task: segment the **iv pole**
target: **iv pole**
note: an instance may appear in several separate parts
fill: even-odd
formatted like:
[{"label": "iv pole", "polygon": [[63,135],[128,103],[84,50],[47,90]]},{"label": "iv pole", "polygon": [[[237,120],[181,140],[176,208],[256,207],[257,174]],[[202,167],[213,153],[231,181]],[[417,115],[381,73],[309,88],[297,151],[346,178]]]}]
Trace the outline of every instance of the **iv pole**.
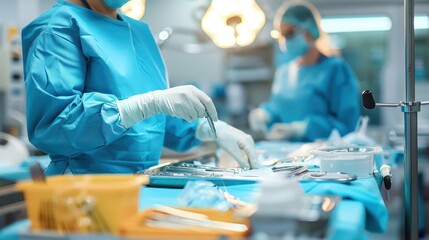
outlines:
[{"label": "iv pole", "polygon": [[414,31],[414,0],[404,0],[404,7],[405,57],[405,66],[406,102],[408,107],[402,107],[402,111],[404,112],[405,142],[405,157],[404,180],[405,206],[405,233],[407,239],[418,239],[418,177],[417,128],[417,112],[420,111],[420,102],[415,102],[415,60]]},{"label": "iv pole", "polygon": [[405,51],[405,70],[406,100],[398,104],[390,103],[375,103],[371,91],[365,90],[362,94],[364,108],[372,109],[376,106],[385,107],[401,107],[401,111],[404,112],[404,117],[405,143],[404,150],[405,154],[404,169],[404,194],[405,216],[405,239],[418,240],[418,153],[417,148],[418,144],[417,139],[417,114],[420,110],[421,105],[428,105],[429,101],[421,102],[415,100],[415,56],[414,33],[414,0],[404,0],[404,29]]},{"label": "iv pole", "polygon": [[414,22],[414,0],[404,0],[405,44],[406,91],[406,103],[401,103],[402,111],[404,112],[405,126],[405,159],[404,180],[405,202],[405,207],[406,239],[418,239],[418,183],[418,151],[417,130],[418,124],[417,119],[417,114],[420,110],[421,105],[429,105],[429,101],[417,102],[415,100],[415,55]]}]

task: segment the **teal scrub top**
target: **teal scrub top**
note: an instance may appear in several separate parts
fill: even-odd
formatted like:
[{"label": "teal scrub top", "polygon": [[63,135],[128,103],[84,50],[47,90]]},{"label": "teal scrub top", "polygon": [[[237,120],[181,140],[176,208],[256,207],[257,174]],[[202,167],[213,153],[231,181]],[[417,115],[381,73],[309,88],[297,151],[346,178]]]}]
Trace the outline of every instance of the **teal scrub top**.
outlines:
[{"label": "teal scrub top", "polygon": [[357,79],[350,67],[343,59],[334,56],[330,57],[322,55],[315,64],[306,66],[298,66],[295,61],[284,63],[277,68],[273,85],[272,94],[269,100],[260,106],[269,112],[272,120],[269,125],[276,123],[290,123],[296,121],[307,121],[307,127],[305,135],[291,139],[293,141],[312,141],[328,138],[332,130],[336,129],[342,136],[354,130],[360,115],[359,88]]},{"label": "teal scrub top", "polygon": [[146,93],[150,91],[166,89],[168,85],[166,70],[159,50],[147,24],[119,14],[119,19],[108,18],[93,11],[63,0],[59,0],[52,8],[25,27],[22,32],[22,40],[26,94],[26,110],[28,135],[32,144],[42,151],[49,154],[51,162],[46,171],[47,175],[63,174],[68,167],[73,174],[100,173],[131,173],[148,168],[158,163],[163,146],[179,151],[186,150],[201,143],[195,137],[196,122],[190,123],[178,118],[159,114],[144,120],[126,129],[121,121],[116,101],[138,94]]}]

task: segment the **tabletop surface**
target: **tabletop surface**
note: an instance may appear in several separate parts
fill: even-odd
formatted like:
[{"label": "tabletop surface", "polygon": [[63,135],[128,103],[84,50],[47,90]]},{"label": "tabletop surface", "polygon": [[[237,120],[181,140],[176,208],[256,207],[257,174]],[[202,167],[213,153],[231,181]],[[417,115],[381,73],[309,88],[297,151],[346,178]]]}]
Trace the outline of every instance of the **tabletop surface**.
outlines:
[{"label": "tabletop surface", "polygon": [[[335,239],[365,239],[365,230],[372,232],[381,233],[386,230],[388,215],[383,199],[380,192],[380,183],[375,177],[369,177],[356,180],[349,184],[333,183],[326,182],[322,183],[316,182],[309,182],[301,183],[304,192],[308,194],[324,194],[341,196],[343,199],[337,207],[330,223],[330,238]],[[180,206],[178,199],[183,189],[173,188],[164,188],[142,187],[140,194],[139,209],[143,210],[158,204],[173,206]],[[28,166],[31,162],[38,161],[45,165],[49,162],[49,158],[45,156],[40,157],[31,157],[19,167],[0,168],[0,177],[13,180],[29,179]],[[243,201],[251,203],[255,202],[260,192],[260,183],[252,184],[226,186],[219,186],[224,190]],[[18,239],[19,232],[28,229],[29,221],[25,220],[13,224],[0,230],[0,239]],[[289,147],[296,149],[298,145],[293,145]]]}]

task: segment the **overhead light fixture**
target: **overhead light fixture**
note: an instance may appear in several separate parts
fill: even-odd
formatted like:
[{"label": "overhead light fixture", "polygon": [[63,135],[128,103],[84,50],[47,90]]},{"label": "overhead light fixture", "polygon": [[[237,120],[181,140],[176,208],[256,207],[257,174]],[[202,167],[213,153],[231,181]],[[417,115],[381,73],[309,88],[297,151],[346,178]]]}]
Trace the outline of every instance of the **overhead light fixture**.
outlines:
[{"label": "overhead light fixture", "polygon": [[202,19],[202,30],[208,35],[215,45],[222,48],[243,47],[252,44],[255,40],[257,35],[264,25],[265,23],[265,14],[259,6],[254,0],[213,0],[207,10]]},{"label": "overhead light fixture", "polygon": [[280,37],[280,32],[277,30],[274,29],[270,31],[270,36],[274,39],[279,39]]},{"label": "overhead light fixture", "polygon": [[416,16],[414,19],[414,26],[416,30],[418,30],[429,29],[429,17],[427,16]]},{"label": "overhead light fixture", "polygon": [[329,18],[321,20],[321,26],[323,30],[328,33],[353,32],[378,31],[387,31],[391,29],[392,23],[389,17],[349,17],[345,18]]},{"label": "overhead light fixture", "polygon": [[134,19],[139,20],[142,18],[145,12],[145,4],[146,0],[129,0],[125,5],[120,8],[121,12],[127,16]]}]

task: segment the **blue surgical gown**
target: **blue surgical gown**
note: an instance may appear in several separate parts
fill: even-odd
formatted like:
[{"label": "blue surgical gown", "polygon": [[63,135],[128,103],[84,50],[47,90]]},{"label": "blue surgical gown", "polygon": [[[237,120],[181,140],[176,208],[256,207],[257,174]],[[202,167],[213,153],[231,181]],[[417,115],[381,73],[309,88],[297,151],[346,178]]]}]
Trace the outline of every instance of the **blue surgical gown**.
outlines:
[{"label": "blue surgical gown", "polygon": [[166,71],[161,55],[147,24],[132,19],[120,14],[120,20],[109,18],[87,9],[63,0],[59,0],[52,8],[24,28],[22,32],[24,67],[26,90],[26,110],[29,140],[39,149],[49,154],[52,161],[46,171],[48,175],[61,174],[68,168],[74,174],[99,173],[132,173],[145,169],[158,163],[163,145],[179,152],[188,149],[200,143],[195,137],[196,122],[190,123],[180,119],[160,114],[146,119],[127,129],[121,121],[116,101],[127,98],[134,95],[167,88],[168,82]]},{"label": "blue surgical gown", "polygon": [[359,89],[357,80],[349,65],[342,59],[338,57],[329,57],[321,55],[316,64],[303,66],[298,66],[295,62],[291,62],[280,65],[275,74],[275,78],[273,84],[272,94],[269,100],[260,106],[269,112],[272,120],[269,125],[280,122],[283,123],[288,123],[296,121],[307,121],[307,128],[304,136],[296,137],[290,140],[297,141],[313,141],[319,139],[326,139],[330,134],[333,129],[337,129],[342,136],[354,130],[360,114],[359,95]]}]

